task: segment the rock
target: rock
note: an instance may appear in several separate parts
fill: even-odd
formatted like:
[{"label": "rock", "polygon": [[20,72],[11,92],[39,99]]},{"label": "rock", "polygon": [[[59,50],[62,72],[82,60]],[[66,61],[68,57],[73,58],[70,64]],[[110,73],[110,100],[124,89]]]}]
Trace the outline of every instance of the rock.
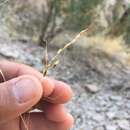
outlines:
[{"label": "rock", "polygon": [[116,114],[115,112],[108,112],[107,115],[108,119],[110,119],[110,120],[114,118]]},{"label": "rock", "polygon": [[127,99],[130,99],[130,92],[128,91],[126,95]]},{"label": "rock", "polygon": [[128,120],[118,120],[117,122],[119,127],[120,127],[121,130],[130,130],[130,124]]},{"label": "rock", "polygon": [[124,110],[121,111],[120,109],[120,112],[116,112],[115,118],[118,119],[122,120],[125,119],[129,119],[130,117],[128,113]]},{"label": "rock", "polygon": [[99,127],[94,128],[94,130],[104,130],[104,127],[103,126],[99,126]]},{"label": "rock", "polygon": [[127,104],[126,102],[126,106],[129,110],[130,108],[130,100]]},{"label": "rock", "polygon": [[85,90],[91,92],[91,93],[95,93],[99,91],[99,88],[95,85],[88,84],[84,86]]},{"label": "rock", "polygon": [[107,125],[106,127],[105,125],[105,130],[117,130],[117,127],[114,125]]},{"label": "rock", "polygon": [[92,119],[97,122],[103,122],[104,121],[104,117],[100,114],[93,114],[93,118]]},{"label": "rock", "polygon": [[120,96],[112,96],[114,95],[110,96],[110,99],[114,101],[121,101],[122,99],[122,97]]}]

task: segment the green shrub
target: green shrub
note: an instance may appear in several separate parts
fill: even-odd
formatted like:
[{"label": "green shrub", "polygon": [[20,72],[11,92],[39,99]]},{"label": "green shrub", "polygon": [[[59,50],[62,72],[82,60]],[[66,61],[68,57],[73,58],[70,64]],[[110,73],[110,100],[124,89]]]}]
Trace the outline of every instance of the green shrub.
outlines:
[{"label": "green shrub", "polygon": [[93,11],[92,11],[98,4],[102,2],[102,0],[70,0],[67,11],[68,16],[67,17],[65,23],[66,23],[66,27],[70,29],[77,30],[81,30],[91,23],[93,18]]}]

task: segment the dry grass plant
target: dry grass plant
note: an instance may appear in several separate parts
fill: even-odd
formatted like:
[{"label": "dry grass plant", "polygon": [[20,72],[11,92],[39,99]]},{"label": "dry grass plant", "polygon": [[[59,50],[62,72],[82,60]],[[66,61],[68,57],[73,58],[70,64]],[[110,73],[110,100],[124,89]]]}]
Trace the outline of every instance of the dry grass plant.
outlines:
[{"label": "dry grass plant", "polygon": [[[48,72],[49,69],[54,68],[58,63],[59,65],[59,61],[58,59],[61,54],[68,48],[72,45],[83,35],[87,32],[88,32],[89,28],[86,29],[81,31],[73,40],[68,43],[62,48],[59,49],[54,57],[49,61],[48,59],[48,55],[47,42],[46,43],[45,54],[44,61],[45,67],[43,67],[43,77],[47,76]],[[23,116],[24,115],[20,115],[20,117],[26,130],[29,130],[29,123],[30,113],[27,120],[27,123],[25,120]],[[4,74],[0,68],[0,75],[2,76],[3,80],[3,82],[6,82],[6,78],[5,78]],[[50,99],[48,96],[47,100]],[[54,100],[56,99],[52,99],[50,100]]]}]

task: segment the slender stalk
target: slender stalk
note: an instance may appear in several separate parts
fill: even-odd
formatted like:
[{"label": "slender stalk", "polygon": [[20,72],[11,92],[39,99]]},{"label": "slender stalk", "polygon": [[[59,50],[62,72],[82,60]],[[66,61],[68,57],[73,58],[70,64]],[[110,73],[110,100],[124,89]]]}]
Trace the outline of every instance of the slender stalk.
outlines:
[{"label": "slender stalk", "polygon": [[0,73],[2,77],[4,82],[6,81],[5,77],[1,69],[0,68]]},{"label": "slender stalk", "polygon": [[[50,68],[52,68],[59,63],[58,56],[59,58],[60,54],[62,54],[65,50],[76,42],[82,35],[88,31],[88,27],[87,29],[81,31],[73,40],[66,44],[65,45],[64,47],[59,49],[56,54],[51,60],[48,64],[49,65],[45,65],[47,66],[43,68],[43,73],[44,71],[43,75],[46,76],[47,73]],[[45,53],[45,55],[46,55],[46,54]]]}]

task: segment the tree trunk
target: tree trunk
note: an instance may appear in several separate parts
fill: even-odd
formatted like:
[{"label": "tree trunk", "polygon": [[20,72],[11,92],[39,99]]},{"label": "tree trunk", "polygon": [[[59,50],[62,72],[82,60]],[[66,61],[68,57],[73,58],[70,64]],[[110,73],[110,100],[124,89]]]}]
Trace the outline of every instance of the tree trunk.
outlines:
[{"label": "tree trunk", "polygon": [[[51,0],[49,5],[49,9],[48,14],[47,14],[45,23],[43,23],[40,36],[39,37],[39,45],[44,46],[44,40],[47,40],[45,39],[44,39],[48,28],[52,18],[53,14],[53,10],[56,4],[56,0]],[[44,20],[43,19],[43,21],[44,21]]]}]

